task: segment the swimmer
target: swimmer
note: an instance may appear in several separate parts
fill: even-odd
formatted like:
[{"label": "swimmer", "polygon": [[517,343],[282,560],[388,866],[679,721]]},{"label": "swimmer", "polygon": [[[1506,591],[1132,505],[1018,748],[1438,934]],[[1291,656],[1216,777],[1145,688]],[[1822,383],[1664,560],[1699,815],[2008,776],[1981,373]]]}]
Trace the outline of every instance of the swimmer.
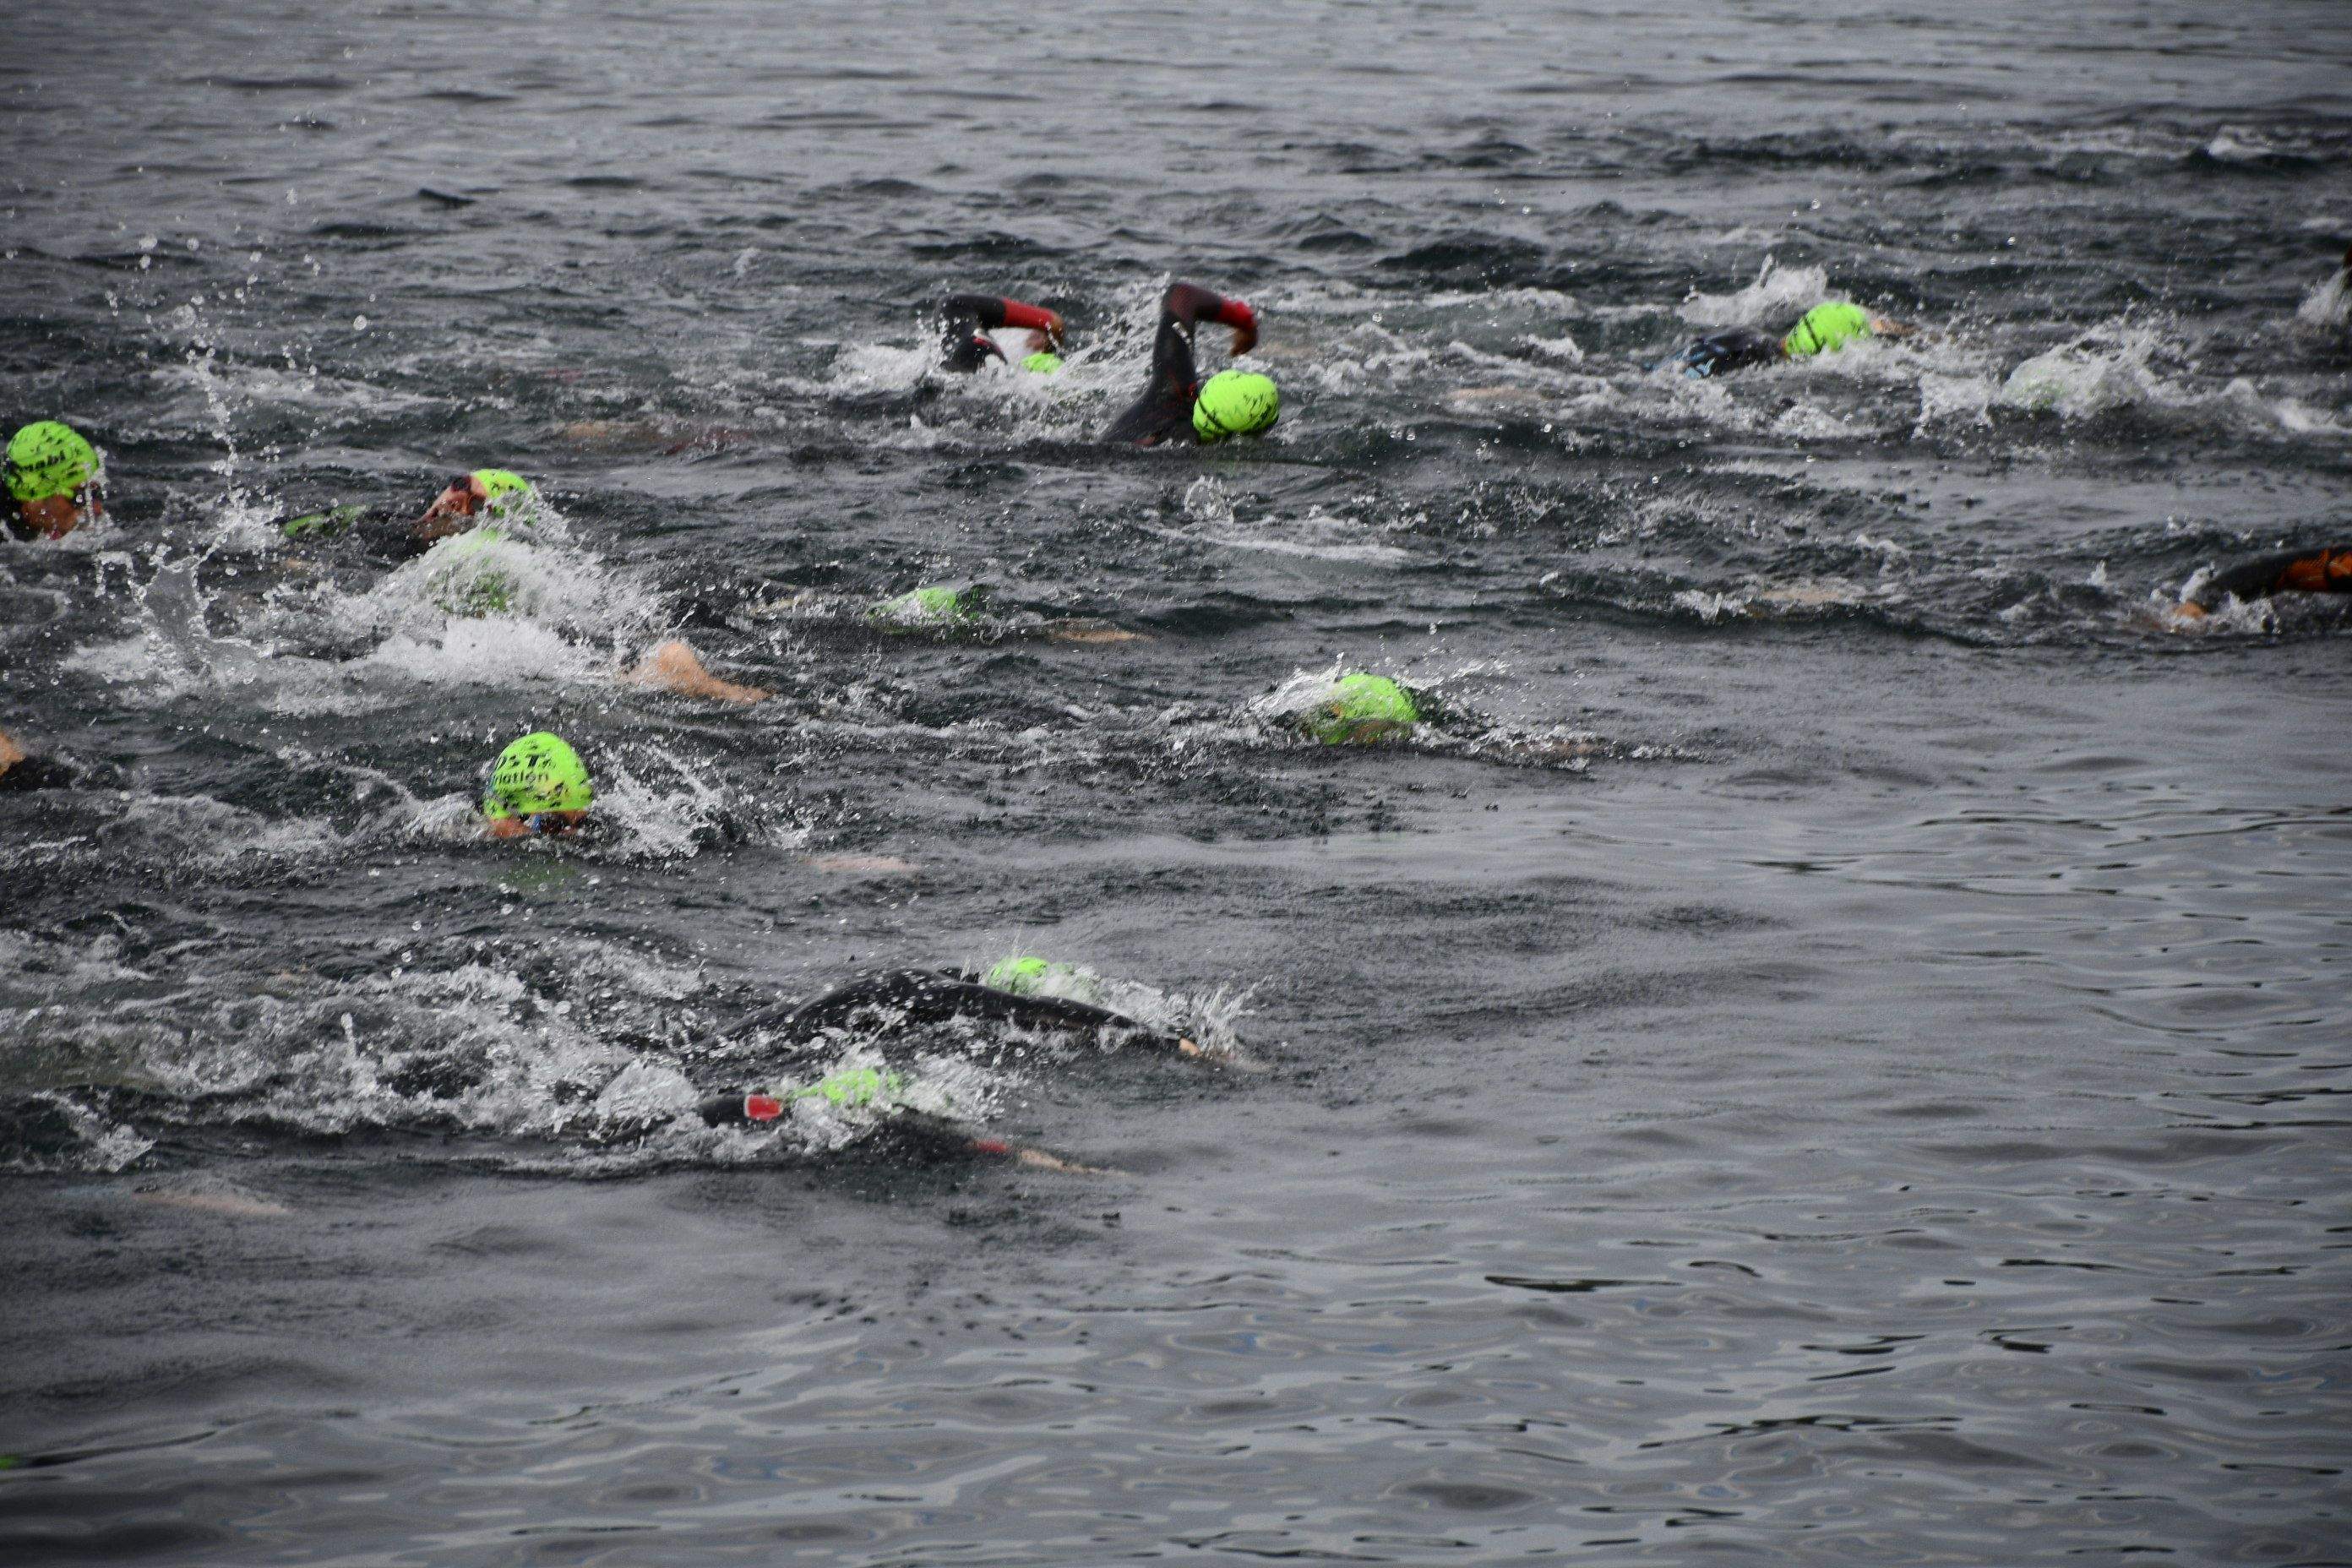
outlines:
[{"label": "swimmer", "polygon": [[21,540],[55,540],[103,517],[104,467],[89,442],[67,425],[51,419],[29,423],[16,431],[5,449],[5,483],[12,508],[8,530]]},{"label": "swimmer", "polygon": [[1253,715],[1327,747],[1409,744],[1417,752],[1581,771],[1591,756],[1607,748],[1590,732],[1559,731],[1530,732],[1501,725],[1480,725],[1465,713],[1445,711],[1433,695],[1384,677],[1360,671],[1333,676],[1299,676],[1250,705]]},{"label": "swimmer", "polygon": [[[364,538],[381,553],[393,556],[419,554],[445,540],[464,534],[488,547],[506,537],[499,524],[519,522],[537,502],[537,491],[530,482],[510,470],[486,468],[454,477],[421,515],[407,523],[357,505],[341,505],[283,521],[279,529],[289,540],[329,539],[350,535]],[[728,681],[712,674],[686,642],[672,637],[656,644],[620,678],[626,683],[709,700],[751,705],[773,695],[765,689]],[[506,609],[509,590],[503,574],[468,574],[442,603],[452,613],[480,614]]]},{"label": "swimmer", "polygon": [[939,309],[944,369],[963,374],[978,371],[991,359],[1010,363],[1004,351],[985,332],[1008,329],[1027,329],[1028,355],[1022,361],[1023,368],[1043,374],[1060,370],[1065,331],[1064,320],[1053,310],[1008,298],[962,294],[948,297]]},{"label": "swimmer", "polygon": [[1105,442],[1149,447],[1191,439],[1207,446],[1233,436],[1260,435],[1277,421],[1280,399],[1274,383],[1265,376],[1228,369],[1202,384],[1194,362],[1193,336],[1198,324],[1213,321],[1233,328],[1232,356],[1246,354],[1256,343],[1258,326],[1255,311],[1239,300],[1227,300],[1192,284],[1173,284],[1162,297],[1150,380],[1144,391],[1104,435]]},{"label": "swimmer", "polygon": [[[962,1017],[1047,1032],[1090,1034],[1105,1043],[1146,1042],[1196,1058],[1206,1054],[1193,1041],[1086,1001],[1038,992],[1055,970],[1074,976],[1077,971],[1030,957],[1001,963],[983,976],[959,971],[889,971],[863,974],[804,1005],[791,1005],[747,1018],[737,1030],[773,1026],[793,1042],[813,1042],[832,1030],[851,1028],[869,1011],[890,1024],[938,1024]],[[1094,1170],[1049,1153],[978,1136],[943,1117],[906,1111],[893,1104],[908,1086],[908,1079],[887,1068],[854,1068],[803,1086],[737,1090],[705,1100],[698,1110],[708,1125],[757,1125],[777,1121],[821,1100],[838,1109],[893,1110],[892,1132],[948,1152],[1008,1157],[1038,1168],[1081,1173]]]},{"label": "swimmer", "polygon": [[572,746],[550,731],[538,731],[520,738],[506,746],[492,766],[489,783],[479,809],[488,837],[501,839],[529,837],[564,837],[576,832],[586,820],[594,796],[589,772]]},{"label": "swimmer", "polygon": [[[484,468],[459,475],[450,480],[420,517],[404,521],[387,510],[354,504],[340,504],[280,521],[276,526],[287,540],[299,542],[352,537],[363,541],[374,552],[396,558],[419,554],[440,540],[474,530],[492,521],[520,517],[537,499],[531,484],[509,470]],[[486,539],[500,537],[496,530],[484,530]]]},{"label": "swimmer", "polygon": [[2200,620],[2229,599],[2247,603],[2285,593],[2352,595],[2352,547],[2322,547],[2268,553],[2242,563],[2214,575],[2198,586],[2195,594],[2174,607],[2176,615]]},{"label": "swimmer", "polygon": [[876,1068],[848,1068],[806,1084],[728,1093],[707,1100],[697,1109],[706,1126],[760,1126],[778,1122],[821,1102],[836,1110],[887,1114],[865,1142],[895,1158],[921,1164],[974,1156],[1008,1159],[1030,1167],[1065,1173],[1116,1174],[1106,1168],[1085,1165],[1039,1149],[979,1135],[948,1117],[908,1109],[898,1100],[910,1085],[901,1074]]},{"label": "swimmer", "polygon": [[1721,372],[1791,360],[1801,360],[1840,351],[1851,342],[1872,337],[1900,338],[1916,330],[1890,318],[1867,312],[1861,307],[1843,301],[1825,301],[1811,308],[1787,334],[1777,338],[1754,329],[1738,328],[1701,338],[1657,368],[1680,368],[1686,377],[1702,380]]},{"label": "swimmer", "polygon": [[1371,744],[1408,736],[1426,715],[1412,692],[1389,678],[1357,672],[1344,675],[1307,708],[1285,716],[1287,723],[1300,733],[1325,745]]}]

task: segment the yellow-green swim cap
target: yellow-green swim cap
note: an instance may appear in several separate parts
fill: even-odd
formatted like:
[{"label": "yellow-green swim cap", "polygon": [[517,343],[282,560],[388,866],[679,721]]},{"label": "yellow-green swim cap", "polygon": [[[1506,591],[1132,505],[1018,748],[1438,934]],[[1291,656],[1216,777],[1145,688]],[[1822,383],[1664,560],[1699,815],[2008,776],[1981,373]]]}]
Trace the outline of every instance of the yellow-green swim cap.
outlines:
[{"label": "yellow-green swim cap", "polygon": [[1233,436],[1257,435],[1273,426],[1278,417],[1280,398],[1273,380],[1256,373],[1227,370],[1209,379],[1201,388],[1192,407],[1192,425],[1202,444],[1213,444]]},{"label": "yellow-green swim cap", "polygon": [[1360,672],[1342,677],[1329,695],[1303,715],[1298,722],[1307,734],[1328,745],[1378,742],[1406,730],[1420,721],[1421,713],[1410,692],[1390,679]]},{"label": "yellow-green swim cap", "polygon": [[495,468],[483,468],[472,471],[469,477],[482,486],[485,492],[484,513],[490,516],[499,515],[531,500],[535,495],[533,486],[513,471]]},{"label": "yellow-green swim cap", "polygon": [[481,806],[484,816],[494,819],[551,812],[584,811],[591,805],[594,796],[588,771],[573,748],[551,731],[528,734],[507,746],[495,763],[491,782]]},{"label": "yellow-green swim cap", "polygon": [[103,477],[100,461],[92,445],[69,426],[58,421],[44,420],[29,424],[17,430],[7,446],[5,462],[6,486],[9,496],[20,503],[78,494],[86,485]]},{"label": "yellow-green swim cap", "polygon": [[1840,301],[1822,302],[1811,309],[1783,340],[1783,348],[1791,358],[1801,359],[1838,350],[1855,338],[1872,335],[1869,314],[1856,305]]}]

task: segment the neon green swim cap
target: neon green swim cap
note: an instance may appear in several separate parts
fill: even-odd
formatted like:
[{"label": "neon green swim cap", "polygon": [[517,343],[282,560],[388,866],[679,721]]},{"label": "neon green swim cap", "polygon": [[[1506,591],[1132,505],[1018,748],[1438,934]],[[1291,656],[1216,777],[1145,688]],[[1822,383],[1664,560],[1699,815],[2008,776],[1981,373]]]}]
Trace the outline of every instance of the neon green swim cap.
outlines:
[{"label": "neon green swim cap", "polygon": [[1801,359],[1838,350],[1855,338],[1871,336],[1870,315],[1857,305],[1841,301],[1820,303],[1808,311],[1783,340],[1783,348],[1791,358]]},{"label": "neon green swim cap", "polygon": [[103,478],[97,452],[84,437],[62,422],[45,420],[29,424],[17,430],[6,447],[6,488],[11,498],[21,503],[62,496],[74,496],[90,482]]},{"label": "neon green swim cap", "polygon": [[1409,691],[1390,679],[1360,672],[1344,676],[1328,697],[1304,715],[1300,721],[1307,733],[1326,744],[1370,743],[1402,731],[1420,721],[1421,714]]},{"label": "neon green swim cap", "polygon": [[872,1068],[852,1068],[835,1072],[817,1082],[788,1091],[786,1098],[793,1100],[824,1099],[836,1107],[856,1108],[898,1098],[908,1085],[908,1079],[897,1073]]},{"label": "neon green swim cap", "polygon": [[499,515],[535,497],[534,488],[518,474],[509,470],[491,468],[473,470],[469,477],[482,486],[486,493],[485,509],[486,515]]},{"label": "neon green swim cap", "polygon": [[970,619],[971,609],[970,591],[948,586],[924,586],[871,606],[868,613],[872,619],[903,625],[949,624]]},{"label": "neon green swim cap", "polygon": [[1022,363],[1023,369],[1035,374],[1048,375],[1057,373],[1063,366],[1063,361],[1060,356],[1049,351],[1038,351],[1028,355]]},{"label": "neon green swim cap", "polygon": [[481,807],[484,816],[494,820],[551,812],[587,810],[594,798],[589,773],[576,752],[563,740],[549,731],[528,734],[507,746],[495,763],[491,783]]},{"label": "neon green swim cap", "polygon": [[1192,425],[1202,444],[1213,444],[1232,436],[1257,435],[1271,427],[1278,420],[1279,393],[1270,378],[1255,373],[1226,370],[1209,379],[1200,389],[1192,408]]}]

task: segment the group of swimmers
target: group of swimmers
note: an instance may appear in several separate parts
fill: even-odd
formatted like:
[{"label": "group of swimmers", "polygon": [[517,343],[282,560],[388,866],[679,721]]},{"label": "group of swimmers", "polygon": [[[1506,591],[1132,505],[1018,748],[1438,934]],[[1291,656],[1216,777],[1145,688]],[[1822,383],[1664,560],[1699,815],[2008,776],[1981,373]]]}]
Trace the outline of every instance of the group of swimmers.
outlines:
[{"label": "group of swimmers", "polygon": [[[788,1041],[804,1042],[871,1016],[901,1026],[961,1018],[1161,1047],[1184,1057],[1205,1054],[1194,1041],[1090,1001],[1088,972],[1024,954],[982,973],[898,971],[862,975],[786,1014],[744,1019],[738,1031],[774,1025]],[[1163,296],[1148,384],[1108,432],[1108,440],[1146,447],[1263,435],[1279,417],[1280,395],[1270,377],[1230,368],[1203,380],[1195,364],[1193,336],[1202,323],[1230,327],[1234,358],[1255,346],[1257,316],[1247,303],[1180,282]],[[289,542],[354,539],[377,556],[411,557],[466,536],[478,548],[495,543],[537,500],[531,483],[508,468],[479,468],[455,477],[415,518],[346,504],[283,520],[278,529]],[[558,734],[538,731],[509,743],[491,764],[478,810],[483,834],[493,839],[570,837],[587,826],[596,796],[593,778],[575,747]],[[104,518],[106,472],[89,439],[61,421],[41,420],[18,429],[6,450],[7,529],[24,541],[57,540]],[[944,367],[966,373],[1007,357],[988,332],[1026,329],[1033,336],[1022,367],[1034,374],[1056,372],[1066,327],[1058,314],[1017,300],[957,295],[942,307]],[[804,1106],[892,1108],[904,1079],[883,1069],[852,1067],[800,1086],[739,1090],[704,1101],[700,1118],[710,1125],[772,1123]],[[1046,1152],[980,1137],[945,1117],[902,1114],[890,1117],[891,1139],[1057,1169],[1083,1169]],[[650,649],[631,678],[688,695],[751,703],[770,693],[713,678],[684,643],[671,639]],[[85,777],[71,763],[30,754],[0,731],[0,791],[68,787]],[[877,613],[938,614],[937,591],[917,590],[906,606],[877,605]]]},{"label": "group of swimmers", "polygon": [[[962,1017],[1157,1043],[1189,1057],[1202,1054],[1198,1045],[1087,1000],[1076,971],[1024,956],[982,974],[901,971],[862,976],[781,1018],[785,1035],[804,1039],[870,1010],[902,1023]],[[1147,447],[1261,436],[1277,423],[1282,400],[1271,378],[1231,367],[1202,379],[1195,357],[1195,332],[1205,324],[1231,329],[1230,357],[1247,355],[1258,342],[1258,315],[1247,303],[1181,281],[1162,295],[1147,384],[1105,432],[1106,442]],[[536,496],[529,480],[508,469],[480,468],[455,477],[414,520],[350,505],[284,520],[288,540],[353,536],[384,555],[411,556],[467,533],[485,545]],[[58,420],[40,420],[18,429],[5,450],[9,531],[23,541],[58,540],[104,516],[105,474],[98,453],[82,435]],[[577,750],[559,735],[539,731],[510,742],[491,764],[478,814],[490,838],[569,837],[588,824],[596,792]],[[1780,335],[1743,328],[1702,337],[1663,365],[1695,378],[1834,353],[1859,341],[1907,336],[1913,328],[1846,301],[1822,301]],[[941,366],[960,374],[1017,363],[991,333],[1022,332],[1020,370],[1046,376],[1060,371],[1068,329],[1057,311],[1008,297],[952,295],[939,309]],[[1416,693],[1386,678],[1356,671],[1339,678],[1292,721],[1304,734],[1328,744],[1373,743],[1411,731],[1425,715]],[[2179,611],[2200,616],[2230,599],[2250,600],[2284,592],[2352,593],[2352,548],[2269,554],[2206,578]],[[704,1104],[703,1120],[713,1124],[772,1122],[803,1101],[856,1106],[887,1098],[895,1075],[858,1068],[794,1089],[736,1092]],[[761,701],[769,692],[713,677],[682,641],[666,640],[648,651],[629,678],[678,693],[735,702]],[[0,731],[0,791],[61,787],[77,780],[73,765],[30,754]],[[1032,1163],[1074,1168],[1039,1151],[1014,1149],[950,1128],[942,1135],[971,1150],[1013,1154]],[[903,597],[909,615],[938,610],[921,589]]]}]

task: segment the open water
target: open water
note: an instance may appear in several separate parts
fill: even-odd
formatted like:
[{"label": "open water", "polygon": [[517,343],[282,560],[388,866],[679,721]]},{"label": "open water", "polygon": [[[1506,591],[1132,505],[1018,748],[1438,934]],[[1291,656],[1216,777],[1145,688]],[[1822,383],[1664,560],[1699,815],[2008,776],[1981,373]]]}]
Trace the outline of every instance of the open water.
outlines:
[{"label": "open water", "polygon": [[[2352,408],[2338,257],[2352,231],[2352,12],[2323,3],[1006,5],[236,5],[60,7],[7,29],[0,347],[7,422],[66,416],[106,451],[114,521],[58,545],[0,548],[0,726],[100,771],[95,787],[0,800],[0,1191],[7,1205],[0,1554],[12,1564],[1090,1564],[1134,1563],[2347,1563],[2349,619],[2324,600],[2179,624],[2162,610],[2199,572],[2277,545],[2345,542]],[[1024,950],[1091,967],[1147,1014],[1236,1047],[1220,1063],[952,1028],[835,1041],[813,1063],[730,1024],[867,966],[982,963]],[[1286,413],[1265,444],[1139,454],[1089,443],[1141,380],[1156,295],[1178,277],[1253,301]],[[502,549],[503,613],[451,616],[432,571],[287,545],[269,521],[330,500],[417,510],[452,471],[489,464],[537,479],[550,514]],[[1104,1170],[900,1163],[851,1114],[752,1136],[670,1120],[695,1090],[879,1058],[976,1128]],[[540,726],[579,742],[601,787],[601,842],[490,847],[464,826],[485,759]],[[1782,326],[1827,293],[1921,323],[1923,336],[1705,384],[1649,368],[1715,325]],[[1067,316],[1076,353],[1057,379],[935,374],[924,303],[953,289],[1012,293]],[[1407,745],[1320,749],[1267,715],[1338,668],[1372,668],[1435,694],[1444,716]],[[641,691],[614,675],[664,633],[778,698],[746,710]],[[863,605],[940,581],[988,584],[986,618],[950,635],[893,635]]]}]

